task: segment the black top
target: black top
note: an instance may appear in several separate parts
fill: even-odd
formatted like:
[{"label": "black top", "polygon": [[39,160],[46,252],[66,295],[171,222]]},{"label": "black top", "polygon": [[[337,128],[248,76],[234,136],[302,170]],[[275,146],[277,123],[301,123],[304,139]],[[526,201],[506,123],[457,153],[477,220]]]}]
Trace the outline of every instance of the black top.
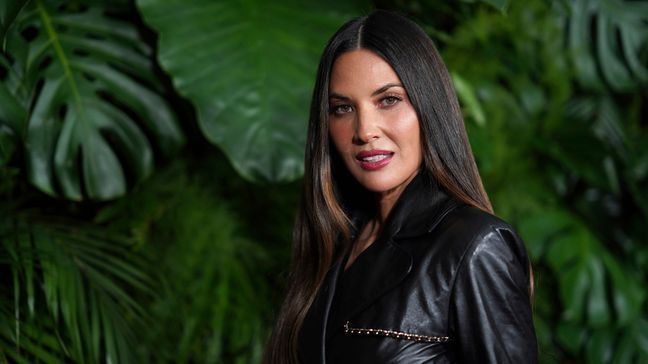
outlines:
[{"label": "black top", "polygon": [[357,258],[347,271],[343,271],[346,257],[337,260],[332,266],[302,326],[299,339],[299,358],[304,363],[537,363],[537,347],[529,299],[529,263],[523,243],[509,225],[496,217],[480,210],[458,203],[420,174],[408,185],[395,206],[378,239]]}]

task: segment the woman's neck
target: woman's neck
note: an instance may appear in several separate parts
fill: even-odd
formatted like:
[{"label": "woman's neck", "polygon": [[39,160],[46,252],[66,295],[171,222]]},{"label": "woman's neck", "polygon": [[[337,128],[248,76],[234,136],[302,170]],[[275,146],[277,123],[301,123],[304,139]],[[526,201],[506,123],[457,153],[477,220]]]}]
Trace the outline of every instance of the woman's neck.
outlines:
[{"label": "woman's neck", "polygon": [[393,189],[376,193],[376,204],[378,213],[376,217],[378,221],[380,229],[389,216],[394,206],[400,197],[403,192],[409,184],[415,178],[416,174],[414,174],[401,184],[393,188]]},{"label": "woman's neck", "polygon": [[359,255],[370,246],[371,246],[381,233],[390,213],[403,192],[414,176],[412,176],[404,183],[390,190],[382,192],[376,194],[376,202],[377,214],[365,223],[351,249],[345,269],[349,268]]}]

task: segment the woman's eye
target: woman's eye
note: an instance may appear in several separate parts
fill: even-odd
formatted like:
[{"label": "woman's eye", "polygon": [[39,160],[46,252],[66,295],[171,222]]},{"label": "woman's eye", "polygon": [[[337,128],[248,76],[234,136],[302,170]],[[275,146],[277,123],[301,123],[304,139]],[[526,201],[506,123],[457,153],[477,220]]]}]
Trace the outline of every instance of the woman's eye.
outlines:
[{"label": "woman's eye", "polygon": [[332,113],[336,114],[337,115],[341,115],[352,112],[353,110],[351,105],[336,105],[331,108]]},{"label": "woman's eye", "polygon": [[395,96],[387,96],[381,100],[383,105],[386,106],[390,106],[395,104],[400,101],[401,101],[401,99]]}]

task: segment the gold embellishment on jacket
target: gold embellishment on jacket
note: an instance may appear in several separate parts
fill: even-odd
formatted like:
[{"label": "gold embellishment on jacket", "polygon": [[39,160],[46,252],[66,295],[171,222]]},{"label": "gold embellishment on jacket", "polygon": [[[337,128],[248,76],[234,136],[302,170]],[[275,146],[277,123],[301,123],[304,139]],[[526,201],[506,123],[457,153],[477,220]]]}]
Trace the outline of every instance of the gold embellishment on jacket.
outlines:
[{"label": "gold embellishment on jacket", "polygon": [[358,335],[381,336],[390,337],[398,339],[412,340],[417,342],[440,343],[445,343],[451,339],[447,336],[427,336],[390,330],[363,328],[358,328],[350,327],[350,323],[348,320],[344,325],[344,332],[348,335]]}]

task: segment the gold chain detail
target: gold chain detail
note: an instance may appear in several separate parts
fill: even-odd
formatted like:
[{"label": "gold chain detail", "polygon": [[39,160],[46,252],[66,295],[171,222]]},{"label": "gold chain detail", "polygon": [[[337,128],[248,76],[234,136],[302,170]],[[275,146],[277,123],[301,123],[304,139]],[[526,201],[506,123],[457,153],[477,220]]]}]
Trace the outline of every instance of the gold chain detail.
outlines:
[{"label": "gold chain detail", "polygon": [[348,320],[344,325],[344,332],[348,335],[359,335],[382,336],[408,340],[413,340],[418,342],[439,343],[445,343],[451,339],[447,336],[430,336],[414,334],[390,330],[362,328],[356,328],[350,327],[350,323]]}]

